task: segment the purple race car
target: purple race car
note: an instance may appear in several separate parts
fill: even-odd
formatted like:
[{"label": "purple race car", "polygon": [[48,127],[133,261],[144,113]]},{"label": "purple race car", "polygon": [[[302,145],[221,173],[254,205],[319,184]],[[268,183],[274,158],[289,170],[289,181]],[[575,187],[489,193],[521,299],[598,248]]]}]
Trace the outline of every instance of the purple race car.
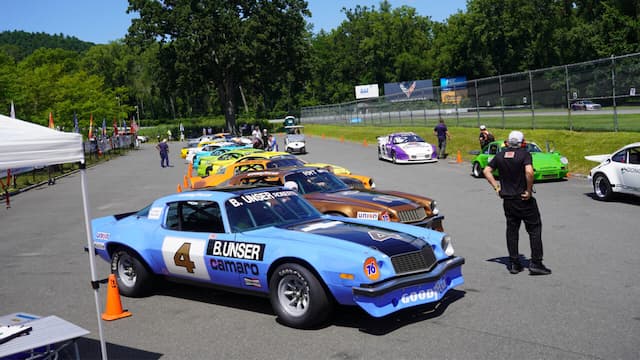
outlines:
[{"label": "purple race car", "polygon": [[400,133],[393,133],[386,136],[381,136],[377,138],[378,146],[378,158],[381,160],[389,160],[395,163],[417,163],[434,162],[438,161],[436,146],[426,142],[418,135],[412,132],[402,132]]}]

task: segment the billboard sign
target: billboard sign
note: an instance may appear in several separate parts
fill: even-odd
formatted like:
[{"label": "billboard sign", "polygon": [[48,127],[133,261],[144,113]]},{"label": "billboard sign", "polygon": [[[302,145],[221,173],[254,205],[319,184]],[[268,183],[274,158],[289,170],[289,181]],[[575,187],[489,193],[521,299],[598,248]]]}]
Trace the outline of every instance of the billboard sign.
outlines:
[{"label": "billboard sign", "polygon": [[384,83],[384,90],[385,100],[393,102],[401,101],[424,100],[428,100],[433,99],[433,84],[432,80],[414,80],[414,81],[391,83]]},{"label": "billboard sign", "polygon": [[379,89],[377,84],[372,84],[368,85],[359,85],[355,87],[355,93],[356,99],[360,99],[375,98],[379,97]]},{"label": "billboard sign", "polygon": [[467,85],[466,83],[467,81],[466,76],[457,76],[459,77],[447,78],[442,78],[440,79],[440,83],[441,91],[453,91],[461,89],[466,89]]}]

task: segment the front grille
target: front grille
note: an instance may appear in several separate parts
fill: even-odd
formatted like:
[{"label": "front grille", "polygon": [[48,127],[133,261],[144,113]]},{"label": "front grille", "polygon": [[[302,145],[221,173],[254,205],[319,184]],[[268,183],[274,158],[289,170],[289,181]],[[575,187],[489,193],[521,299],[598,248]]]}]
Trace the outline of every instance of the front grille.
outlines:
[{"label": "front grille", "polygon": [[398,211],[398,215],[401,223],[408,223],[420,221],[426,218],[427,217],[425,209],[421,207],[422,208],[418,208],[409,210],[402,211]]},{"label": "front grille", "polygon": [[418,251],[398,255],[392,256],[391,260],[395,271],[397,275],[420,271],[429,271],[436,263],[435,255],[431,247],[427,245]]}]

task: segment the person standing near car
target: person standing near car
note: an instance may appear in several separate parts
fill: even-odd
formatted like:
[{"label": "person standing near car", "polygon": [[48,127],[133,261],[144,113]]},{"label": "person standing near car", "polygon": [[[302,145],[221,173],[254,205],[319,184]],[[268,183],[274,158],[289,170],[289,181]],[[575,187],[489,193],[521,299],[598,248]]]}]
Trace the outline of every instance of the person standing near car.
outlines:
[{"label": "person standing near car", "polygon": [[494,136],[488,131],[485,125],[480,125],[480,132],[479,137],[480,149],[482,150],[487,145],[495,140]]},{"label": "person standing near car", "polygon": [[[529,235],[531,251],[531,259],[529,263],[529,271],[531,275],[547,275],[552,273],[542,262],[543,256],[543,246],[541,237],[542,225],[541,218],[536,199],[532,196],[534,175],[531,154],[526,151],[523,132],[513,130],[508,136],[506,149],[496,154],[483,171],[484,176],[503,201],[503,207],[506,220],[506,237],[509,260],[507,267],[511,274],[516,274],[522,271],[523,267],[519,259],[519,252],[518,248],[520,223],[524,222],[526,230]],[[496,180],[492,173],[497,168],[500,175],[500,185]]]},{"label": "person standing near car", "polygon": [[161,167],[169,167],[169,156],[168,158],[169,149],[166,137],[162,142],[158,143],[156,146],[159,152],[161,160]]},{"label": "person standing near car", "polygon": [[438,124],[434,128],[434,134],[438,140],[438,158],[443,159],[447,157],[446,150],[446,145],[447,139],[450,139],[450,135],[447,127],[443,119],[440,119]]}]

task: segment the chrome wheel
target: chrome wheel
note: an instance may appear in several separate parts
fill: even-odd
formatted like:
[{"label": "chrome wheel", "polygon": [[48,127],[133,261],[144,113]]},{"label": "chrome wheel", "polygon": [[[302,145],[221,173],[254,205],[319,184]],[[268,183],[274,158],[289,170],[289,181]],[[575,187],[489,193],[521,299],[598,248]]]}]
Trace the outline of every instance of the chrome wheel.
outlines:
[{"label": "chrome wheel", "polygon": [[287,263],[279,266],[274,272],[269,281],[271,304],[280,321],[286,325],[297,328],[310,328],[326,320],[330,314],[332,309],[332,304],[324,287],[315,275],[308,269],[300,264],[292,263]]},{"label": "chrome wheel", "polygon": [[606,176],[602,174],[599,174],[594,177],[593,184],[595,197],[599,200],[609,200],[612,196],[613,191],[612,190],[611,185]]},{"label": "chrome wheel", "polygon": [[305,280],[293,274],[283,277],[280,281],[278,287],[278,298],[282,309],[292,316],[298,317],[303,315],[308,311],[309,305],[309,287]]}]

